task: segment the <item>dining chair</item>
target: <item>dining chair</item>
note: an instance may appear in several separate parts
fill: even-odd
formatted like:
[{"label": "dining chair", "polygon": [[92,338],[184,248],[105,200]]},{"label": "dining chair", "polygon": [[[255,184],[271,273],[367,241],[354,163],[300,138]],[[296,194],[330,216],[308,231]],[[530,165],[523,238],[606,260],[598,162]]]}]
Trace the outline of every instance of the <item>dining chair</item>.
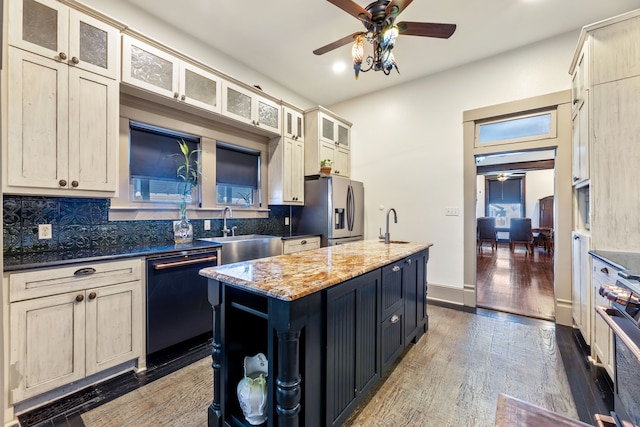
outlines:
[{"label": "dining chair", "polygon": [[477,247],[480,252],[482,252],[482,242],[489,242],[491,245],[492,253],[497,247],[495,217],[481,217],[477,219]]},{"label": "dining chair", "polygon": [[515,252],[515,244],[524,244],[527,253],[533,254],[534,245],[533,244],[533,236],[531,224],[531,218],[511,218],[510,223],[509,236],[510,248],[511,252]]}]

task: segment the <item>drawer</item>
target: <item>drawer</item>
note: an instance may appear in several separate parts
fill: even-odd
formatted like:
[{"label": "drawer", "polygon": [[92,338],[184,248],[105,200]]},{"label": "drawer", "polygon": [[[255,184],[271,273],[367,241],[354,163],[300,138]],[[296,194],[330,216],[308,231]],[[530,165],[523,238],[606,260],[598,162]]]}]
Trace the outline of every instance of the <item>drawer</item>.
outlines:
[{"label": "drawer", "polygon": [[89,263],[80,263],[70,266],[11,273],[8,275],[10,302],[42,297],[75,291],[141,280],[143,259],[139,258],[119,261],[113,261]]},{"label": "drawer", "polygon": [[599,288],[600,285],[605,284],[615,284],[619,277],[617,274],[619,270],[612,266],[593,256],[592,261],[592,286]]},{"label": "drawer", "polygon": [[283,254],[290,254],[303,251],[320,248],[320,236],[315,236],[317,237],[312,237],[296,239],[292,239],[284,240],[283,245]]},{"label": "drawer", "polygon": [[381,350],[382,372],[384,373],[395,361],[402,352],[404,348],[404,344],[403,340],[404,334],[404,307],[401,306],[386,319],[381,324]]}]

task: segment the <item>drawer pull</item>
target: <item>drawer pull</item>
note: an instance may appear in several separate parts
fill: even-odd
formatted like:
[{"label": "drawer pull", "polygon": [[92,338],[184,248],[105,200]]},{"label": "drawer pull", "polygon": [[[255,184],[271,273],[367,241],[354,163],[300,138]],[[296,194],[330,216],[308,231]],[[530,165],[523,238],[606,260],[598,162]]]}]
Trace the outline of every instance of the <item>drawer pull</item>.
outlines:
[{"label": "drawer pull", "polygon": [[91,292],[88,297],[90,301],[91,300],[92,300],[96,298],[97,296],[96,292]]},{"label": "drawer pull", "polygon": [[394,315],[390,318],[390,322],[394,324],[398,322],[399,321],[399,317],[398,315]]},{"label": "drawer pull", "polygon": [[604,268],[600,268],[602,269],[600,270],[602,273],[609,274],[608,268],[606,267],[602,267]]},{"label": "drawer pull", "polygon": [[81,295],[77,295],[75,299],[77,303],[78,302],[82,302],[84,299],[84,295],[80,294]]},{"label": "drawer pull", "polygon": [[397,272],[400,271],[400,267],[396,265],[396,267],[395,265],[392,269],[393,272]]},{"label": "drawer pull", "polygon": [[74,272],[74,276],[85,276],[90,275],[96,273],[96,270],[93,268],[87,267],[89,268],[82,268]]},{"label": "drawer pull", "polygon": [[410,265],[411,265],[412,261],[411,259],[407,259],[405,262]]},{"label": "drawer pull", "polygon": [[303,245],[307,244],[307,240],[303,240],[299,243],[302,245]]}]

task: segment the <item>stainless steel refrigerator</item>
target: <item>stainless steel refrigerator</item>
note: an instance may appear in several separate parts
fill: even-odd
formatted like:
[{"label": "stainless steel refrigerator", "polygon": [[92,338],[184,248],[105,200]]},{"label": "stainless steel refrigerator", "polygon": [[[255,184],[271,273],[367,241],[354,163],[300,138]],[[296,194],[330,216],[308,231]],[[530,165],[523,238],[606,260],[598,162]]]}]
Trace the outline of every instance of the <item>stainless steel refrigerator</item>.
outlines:
[{"label": "stainless steel refrigerator", "polygon": [[337,176],[330,177],[320,177],[305,181],[305,205],[301,208],[296,231],[299,234],[322,234],[322,246],[336,245],[364,239],[364,183]]}]

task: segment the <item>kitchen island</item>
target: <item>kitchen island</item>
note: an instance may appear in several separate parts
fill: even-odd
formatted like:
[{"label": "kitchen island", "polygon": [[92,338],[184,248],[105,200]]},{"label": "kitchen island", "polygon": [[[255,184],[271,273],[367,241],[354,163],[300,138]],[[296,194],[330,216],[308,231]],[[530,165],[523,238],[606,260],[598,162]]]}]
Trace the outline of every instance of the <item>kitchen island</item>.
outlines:
[{"label": "kitchen island", "polygon": [[426,280],[429,243],[397,242],[386,245],[376,239],[323,248],[303,252],[204,269],[199,273],[208,278],[208,296],[214,312],[213,362],[214,398],[208,410],[208,426],[236,426],[251,425],[244,419],[236,394],[237,385],[244,375],[243,357],[263,353],[268,360],[266,426],[328,426],[341,425],[379,381],[411,342],[416,342],[428,329],[426,309]]}]

